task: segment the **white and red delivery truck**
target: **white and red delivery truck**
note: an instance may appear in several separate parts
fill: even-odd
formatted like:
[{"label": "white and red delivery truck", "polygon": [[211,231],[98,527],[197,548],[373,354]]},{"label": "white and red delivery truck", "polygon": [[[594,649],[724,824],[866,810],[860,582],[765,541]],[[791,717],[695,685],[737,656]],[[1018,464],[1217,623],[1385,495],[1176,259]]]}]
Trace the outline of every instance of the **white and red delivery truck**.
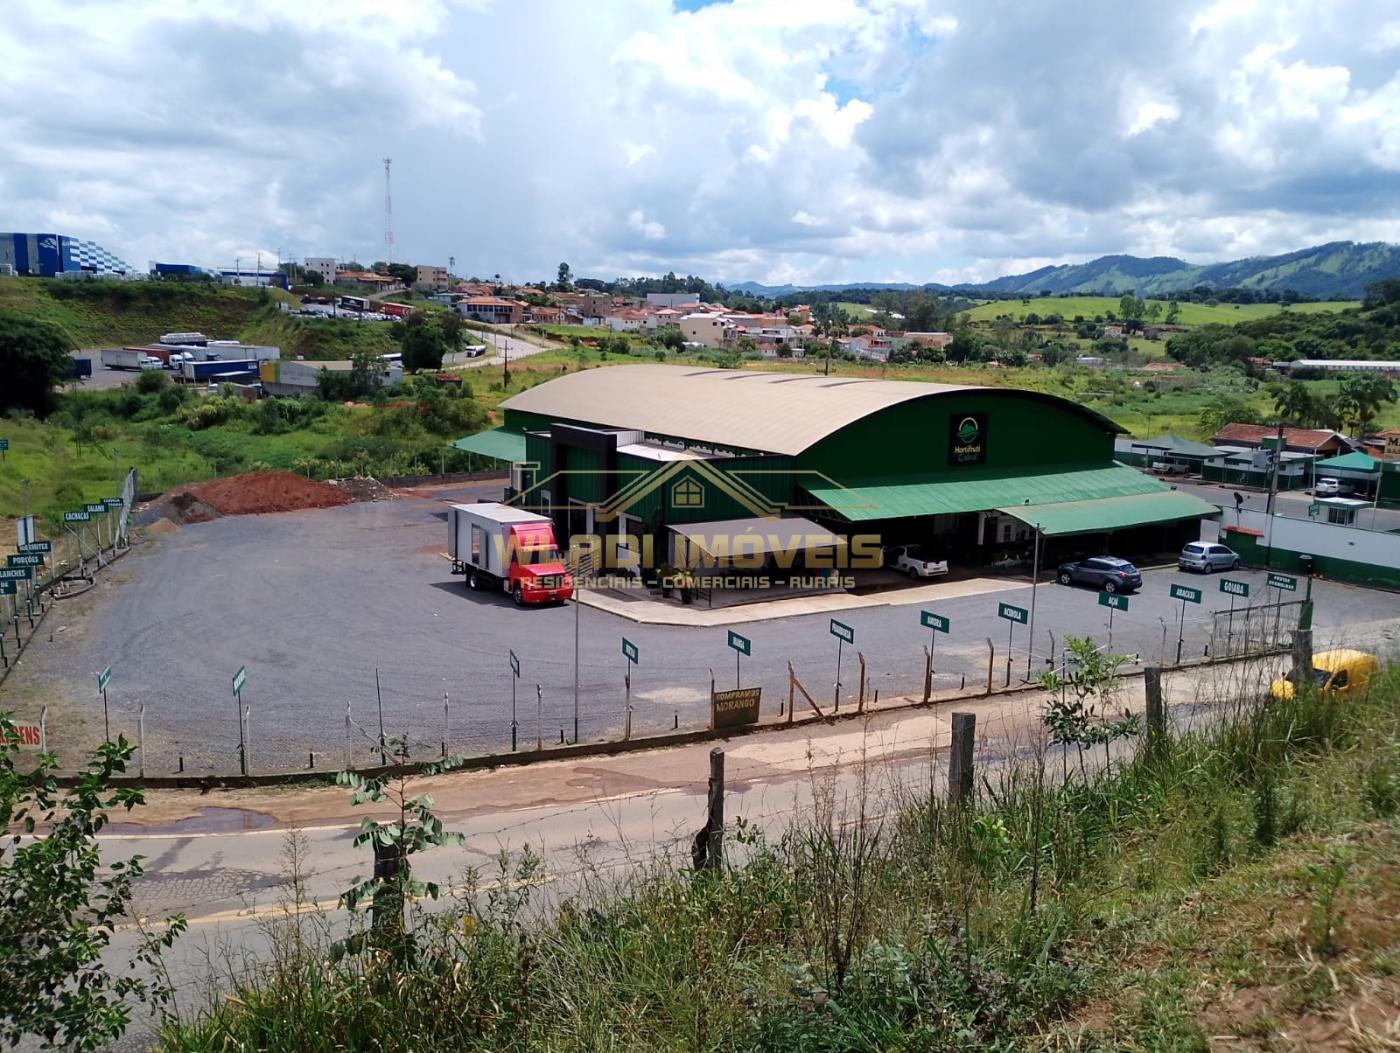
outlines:
[{"label": "white and red delivery truck", "polygon": [[455,504],[449,508],[449,550],[453,573],[464,574],[469,587],[474,589],[499,588],[509,593],[518,605],[568,601],[573,595],[573,583],[563,564],[554,536],[552,521],[546,516],[498,503],[483,502],[475,504]]}]

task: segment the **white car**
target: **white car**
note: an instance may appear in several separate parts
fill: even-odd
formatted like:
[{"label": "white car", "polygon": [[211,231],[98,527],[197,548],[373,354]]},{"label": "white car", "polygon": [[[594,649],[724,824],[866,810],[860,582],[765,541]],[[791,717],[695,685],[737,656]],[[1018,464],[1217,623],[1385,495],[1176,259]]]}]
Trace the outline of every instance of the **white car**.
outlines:
[{"label": "white car", "polygon": [[948,574],[949,568],[947,560],[938,558],[926,547],[919,545],[901,545],[886,550],[886,565],[898,571],[906,574],[913,579],[926,578]]},{"label": "white car", "polygon": [[1329,477],[1324,477],[1317,480],[1315,490],[1315,496],[1340,496],[1351,492],[1350,486],[1335,478]]}]

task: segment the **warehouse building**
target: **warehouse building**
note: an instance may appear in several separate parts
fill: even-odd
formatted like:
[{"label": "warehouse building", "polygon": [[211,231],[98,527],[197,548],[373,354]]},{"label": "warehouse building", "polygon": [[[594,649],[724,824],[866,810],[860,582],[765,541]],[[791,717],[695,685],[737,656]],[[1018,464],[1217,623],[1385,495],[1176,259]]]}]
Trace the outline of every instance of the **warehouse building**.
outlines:
[{"label": "warehouse building", "polygon": [[124,275],[133,273],[133,268],[114,254],[91,241],[50,233],[0,233],[0,269],[19,276],[56,277],[66,273],[81,272]]},{"label": "warehouse building", "polygon": [[959,561],[985,565],[1027,549],[1038,528],[1050,554],[1111,546],[1127,554],[1166,551],[1200,535],[1200,519],[1220,514],[1218,508],[1115,461],[1114,442],[1123,429],[1094,411],[1048,394],[1014,389],[679,366],[627,365],[570,372],[504,401],[504,425],[454,443],[459,448],[511,463],[513,500],[553,516],[560,535],[663,535],[687,524],[737,525],[768,517],[804,517],[818,529],[848,538],[877,532],[885,543],[930,543]]}]

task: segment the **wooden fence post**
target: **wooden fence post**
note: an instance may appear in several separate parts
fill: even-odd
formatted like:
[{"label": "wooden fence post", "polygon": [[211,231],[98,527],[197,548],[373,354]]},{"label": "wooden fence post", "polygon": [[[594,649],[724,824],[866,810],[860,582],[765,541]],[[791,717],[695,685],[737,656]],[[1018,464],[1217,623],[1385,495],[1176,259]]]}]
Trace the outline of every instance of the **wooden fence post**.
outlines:
[{"label": "wooden fence post", "polygon": [[1149,666],[1144,668],[1144,683],[1146,702],[1146,721],[1147,739],[1149,748],[1156,748],[1163,739],[1165,731],[1165,712],[1161,680],[1161,667]]},{"label": "wooden fence post", "polygon": [[948,799],[951,804],[961,804],[967,801],[971,795],[973,787],[973,757],[975,738],[975,714],[954,712],[952,716],[952,731],[948,775]]},{"label": "wooden fence post", "polygon": [[866,686],[866,662],[863,652],[858,652],[859,665],[860,669],[859,677],[860,676],[858,692],[858,713],[864,713]]},{"label": "wooden fence post", "polygon": [[932,676],[933,670],[932,666],[931,651],[927,645],[924,645],[925,663],[923,693],[922,702],[927,703],[930,701],[932,688]]},{"label": "wooden fence post", "polygon": [[698,870],[723,868],[724,790],[724,751],[717,747],[710,751],[710,772],[707,799],[707,818],[705,824],[692,840],[692,859],[694,868]]},{"label": "wooden fence post", "polygon": [[994,662],[995,658],[995,648],[991,639],[987,637],[988,655],[988,662],[986,686],[986,694],[990,695],[993,690]]},{"label": "wooden fence post", "polygon": [[1312,683],[1313,653],[1313,633],[1311,629],[1298,629],[1293,632],[1292,647],[1292,666],[1295,686],[1299,688]]}]

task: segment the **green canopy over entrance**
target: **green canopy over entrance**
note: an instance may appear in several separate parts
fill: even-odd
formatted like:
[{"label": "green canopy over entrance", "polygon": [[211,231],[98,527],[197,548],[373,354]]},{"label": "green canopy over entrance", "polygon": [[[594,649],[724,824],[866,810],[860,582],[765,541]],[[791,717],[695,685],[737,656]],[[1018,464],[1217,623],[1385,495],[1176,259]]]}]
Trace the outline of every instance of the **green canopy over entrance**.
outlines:
[{"label": "green canopy over entrance", "polygon": [[1160,523],[1167,523],[1220,515],[1220,508],[1201,499],[1178,491],[1169,490],[1156,493],[1026,506],[1009,506],[997,509],[1002,513],[1013,517],[1029,526],[1036,527],[1047,537],[1099,533]]},{"label": "green canopy over entrance", "polygon": [[523,434],[512,432],[498,428],[485,431],[454,441],[450,445],[461,450],[512,463],[526,461],[526,440]]}]

